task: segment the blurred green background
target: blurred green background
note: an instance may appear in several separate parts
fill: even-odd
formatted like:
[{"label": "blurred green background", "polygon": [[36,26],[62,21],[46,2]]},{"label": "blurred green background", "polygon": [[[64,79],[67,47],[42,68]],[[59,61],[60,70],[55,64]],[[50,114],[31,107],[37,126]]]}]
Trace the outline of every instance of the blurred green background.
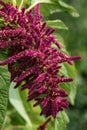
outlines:
[{"label": "blurred green background", "polygon": [[70,106],[70,109],[68,110],[68,114],[70,118],[70,122],[67,130],[87,130],[87,0],[64,0],[74,6],[79,11],[80,17],[76,18],[71,17],[69,14],[65,13],[61,13],[58,15],[56,16],[60,19],[62,19],[69,28],[69,29],[66,33],[65,31],[61,32],[62,36],[64,37],[65,43],[69,52],[74,55],[80,55],[82,56],[82,60],[76,62],[77,73],[78,75],[78,79],[77,84],[78,82],[77,89],[77,93],[75,101],[75,105],[74,106]]}]

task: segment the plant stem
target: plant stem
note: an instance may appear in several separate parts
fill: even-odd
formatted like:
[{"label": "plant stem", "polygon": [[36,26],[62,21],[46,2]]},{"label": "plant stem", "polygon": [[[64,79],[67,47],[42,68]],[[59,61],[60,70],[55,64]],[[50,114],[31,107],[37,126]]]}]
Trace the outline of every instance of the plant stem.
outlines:
[{"label": "plant stem", "polygon": [[19,10],[20,12],[23,5],[24,0],[21,0],[21,2],[19,6]]},{"label": "plant stem", "polygon": [[25,10],[25,14],[26,13],[33,8],[36,4],[36,3],[30,6],[30,7]]},{"label": "plant stem", "polygon": [[16,6],[16,0],[12,0],[13,6]]}]

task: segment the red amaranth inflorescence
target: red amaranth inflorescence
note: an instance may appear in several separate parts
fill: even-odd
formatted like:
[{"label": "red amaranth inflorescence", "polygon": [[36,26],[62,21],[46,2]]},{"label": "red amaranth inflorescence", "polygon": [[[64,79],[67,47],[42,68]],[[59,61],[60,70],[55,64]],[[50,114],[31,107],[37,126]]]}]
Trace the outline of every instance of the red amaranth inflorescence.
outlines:
[{"label": "red amaranth inflorescence", "polygon": [[[36,102],[33,106],[41,105],[42,107],[41,115],[43,114],[47,117],[52,115],[55,118],[58,112],[63,110],[63,108],[68,108],[67,93],[62,89],[61,91],[60,87],[60,83],[63,82],[71,82],[74,80],[71,78],[67,78],[63,75],[62,74],[59,78],[58,74],[62,66],[63,61],[64,62],[68,62],[69,64],[73,64],[72,60],[76,60],[80,59],[80,56],[68,56],[61,51],[61,45],[57,39],[52,35],[55,30],[56,29],[46,27],[46,22],[42,22],[42,17],[39,12],[40,8],[40,4],[36,5],[35,13],[32,13],[32,9],[27,12],[25,12],[25,8],[21,9],[21,11],[18,10],[18,7],[14,7],[11,3],[5,3],[0,0],[1,7],[0,8],[0,17],[4,19],[5,22],[6,20],[6,24],[1,27],[0,30],[0,49],[7,48],[9,53],[9,58],[1,62],[0,61],[0,65],[4,65],[8,64],[8,70],[10,71],[11,75],[11,81],[13,81],[17,83],[15,87],[16,88],[24,81],[22,85],[22,90],[28,89],[28,101],[32,100],[36,100]],[[53,42],[57,47],[58,48],[53,48],[52,46]]]}]

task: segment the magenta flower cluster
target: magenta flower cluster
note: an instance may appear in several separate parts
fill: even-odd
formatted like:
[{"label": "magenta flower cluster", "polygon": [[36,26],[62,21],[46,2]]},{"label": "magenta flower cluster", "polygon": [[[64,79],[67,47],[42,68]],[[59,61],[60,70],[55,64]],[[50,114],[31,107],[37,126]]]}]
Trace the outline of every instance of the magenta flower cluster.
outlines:
[{"label": "magenta flower cluster", "polygon": [[[55,118],[58,112],[63,110],[64,108],[68,108],[68,103],[67,98],[68,94],[62,89],[60,89],[60,83],[63,82],[70,82],[74,80],[71,78],[66,78],[64,75],[58,76],[59,71],[61,70],[62,64],[64,62],[68,62],[69,64],[73,64],[72,60],[76,60],[81,58],[78,56],[68,56],[61,51],[61,45],[56,38],[52,35],[55,31],[55,29],[47,27],[46,22],[42,22],[42,17],[40,14],[40,7],[39,3],[36,7],[35,11],[31,10],[27,12],[25,12],[26,8],[22,8],[19,12],[18,7],[14,7],[11,3],[5,3],[0,0],[1,7],[0,8],[0,18],[4,19],[6,23],[2,26],[0,28],[0,49],[7,49],[9,58],[5,60],[0,62],[0,65],[4,65],[8,64],[8,70],[10,71],[11,75],[11,81],[13,81],[17,83],[15,87],[16,88],[20,85],[22,90],[28,89],[28,101],[33,100],[33,98],[36,102],[33,106],[41,105],[42,108],[41,115],[43,114],[47,117],[52,115]],[[56,44],[56,48],[53,48],[52,44]]]}]

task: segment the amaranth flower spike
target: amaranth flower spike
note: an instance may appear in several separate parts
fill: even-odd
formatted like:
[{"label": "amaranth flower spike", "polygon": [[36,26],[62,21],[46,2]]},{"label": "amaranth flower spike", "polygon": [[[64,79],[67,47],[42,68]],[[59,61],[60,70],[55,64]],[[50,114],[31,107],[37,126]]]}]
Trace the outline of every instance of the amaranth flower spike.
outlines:
[{"label": "amaranth flower spike", "polygon": [[[62,65],[63,62],[67,62],[72,65],[74,63],[71,61],[80,59],[80,56],[68,56],[61,51],[61,45],[57,39],[52,35],[55,30],[56,29],[46,27],[46,22],[42,22],[42,17],[39,12],[40,8],[40,4],[36,5],[35,13],[32,13],[32,9],[27,12],[25,12],[26,8],[22,8],[19,12],[18,7],[14,7],[11,3],[5,3],[0,0],[1,7],[0,8],[0,18],[5,19],[3,20],[7,23],[0,27],[0,49],[4,48],[8,49],[8,54],[9,58],[1,62],[0,61],[0,65],[4,65],[8,64],[8,70],[10,71],[11,75],[11,81],[13,81],[17,83],[15,87],[16,88],[20,85],[22,85],[22,90],[28,89],[28,101],[32,100],[36,100],[36,102],[33,106],[41,105],[42,107],[41,115],[43,114],[47,117],[52,115],[54,118],[56,117],[58,112],[63,110],[64,108],[68,108],[68,103],[67,98],[68,94],[62,89],[61,91],[60,87],[60,83],[63,82],[71,82],[74,80],[71,78],[67,78],[63,75],[62,74],[59,78],[58,74],[61,69]],[[53,48],[51,44],[55,44],[58,48]],[[21,82],[24,81],[23,83]]]}]

